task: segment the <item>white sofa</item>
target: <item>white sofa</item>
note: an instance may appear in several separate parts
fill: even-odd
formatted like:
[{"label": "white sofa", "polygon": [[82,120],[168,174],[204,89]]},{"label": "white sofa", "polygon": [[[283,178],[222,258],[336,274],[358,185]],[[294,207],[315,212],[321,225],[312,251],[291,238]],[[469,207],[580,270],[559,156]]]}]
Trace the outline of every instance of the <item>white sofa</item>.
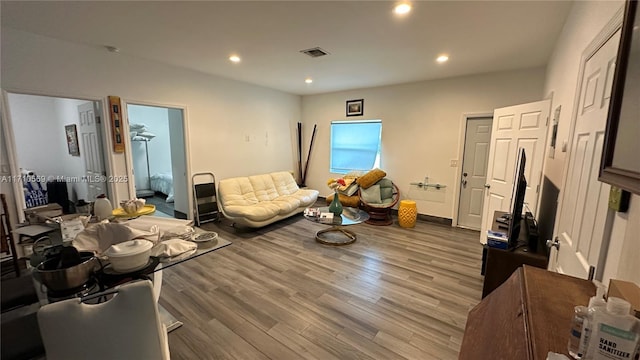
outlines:
[{"label": "white sofa", "polygon": [[319,194],[318,190],[300,189],[289,172],[284,171],[245,177],[228,178],[220,181],[218,187],[218,202],[223,215],[238,224],[254,228],[261,227],[304,211],[308,207],[315,203]]}]

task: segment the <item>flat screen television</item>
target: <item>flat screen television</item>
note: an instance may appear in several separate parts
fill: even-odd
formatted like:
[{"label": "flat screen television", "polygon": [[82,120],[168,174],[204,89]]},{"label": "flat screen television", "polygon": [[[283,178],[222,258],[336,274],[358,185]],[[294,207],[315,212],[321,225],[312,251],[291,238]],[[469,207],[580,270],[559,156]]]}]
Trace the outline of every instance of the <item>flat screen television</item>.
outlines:
[{"label": "flat screen television", "polygon": [[514,249],[519,246],[518,239],[520,232],[521,222],[527,184],[525,176],[526,155],[525,150],[521,148],[518,155],[518,161],[516,164],[516,169],[513,187],[511,209],[508,232],[508,245],[510,249]]}]

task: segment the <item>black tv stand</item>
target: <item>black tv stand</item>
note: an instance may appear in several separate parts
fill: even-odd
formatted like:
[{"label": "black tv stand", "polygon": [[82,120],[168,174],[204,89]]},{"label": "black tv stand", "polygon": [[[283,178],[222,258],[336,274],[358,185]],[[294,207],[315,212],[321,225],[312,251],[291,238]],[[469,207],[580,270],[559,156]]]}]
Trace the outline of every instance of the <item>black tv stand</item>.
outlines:
[{"label": "black tv stand", "polygon": [[[548,264],[548,256],[546,246],[539,244],[540,241],[537,232],[537,226],[532,215],[523,217],[521,221],[519,235],[517,241],[518,246],[505,250],[489,247],[485,245],[483,251],[483,267],[484,271],[483,298],[506,281],[515,270],[524,264],[546,269]],[[507,213],[496,211],[494,215],[492,229],[494,231],[501,231],[498,227],[502,224],[495,220]]]}]

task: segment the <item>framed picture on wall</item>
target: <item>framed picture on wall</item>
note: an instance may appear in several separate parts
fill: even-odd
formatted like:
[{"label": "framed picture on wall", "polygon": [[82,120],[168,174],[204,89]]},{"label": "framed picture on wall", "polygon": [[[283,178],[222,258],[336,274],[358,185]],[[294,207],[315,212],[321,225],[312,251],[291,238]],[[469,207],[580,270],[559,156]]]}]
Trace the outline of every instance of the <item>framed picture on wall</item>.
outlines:
[{"label": "framed picture on wall", "polygon": [[362,116],[363,114],[363,106],[364,100],[362,99],[358,99],[356,100],[350,100],[346,101],[346,116]]},{"label": "framed picture on wall", "polygon": [[70,155],[75,156],[80,156],[79,146],[77,133],[77,129],[75,124],[70,125],[66,125],[65,128],[66,139],[68,147],[68,151]]}]

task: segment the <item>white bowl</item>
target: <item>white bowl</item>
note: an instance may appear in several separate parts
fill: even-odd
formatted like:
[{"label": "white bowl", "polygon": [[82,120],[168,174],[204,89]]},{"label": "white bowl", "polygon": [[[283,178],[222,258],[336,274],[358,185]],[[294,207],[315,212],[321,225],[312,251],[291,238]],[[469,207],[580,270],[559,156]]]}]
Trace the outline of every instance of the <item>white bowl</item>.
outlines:
[{"label": "white bowl", "polygon": [[144,267],[148,264],[151,250],[153,243],[147,240],[133,240],[115,244],[108,248],[104,253],[108,257],[112,267],[115,271],[124,273],[138,270]]}]

